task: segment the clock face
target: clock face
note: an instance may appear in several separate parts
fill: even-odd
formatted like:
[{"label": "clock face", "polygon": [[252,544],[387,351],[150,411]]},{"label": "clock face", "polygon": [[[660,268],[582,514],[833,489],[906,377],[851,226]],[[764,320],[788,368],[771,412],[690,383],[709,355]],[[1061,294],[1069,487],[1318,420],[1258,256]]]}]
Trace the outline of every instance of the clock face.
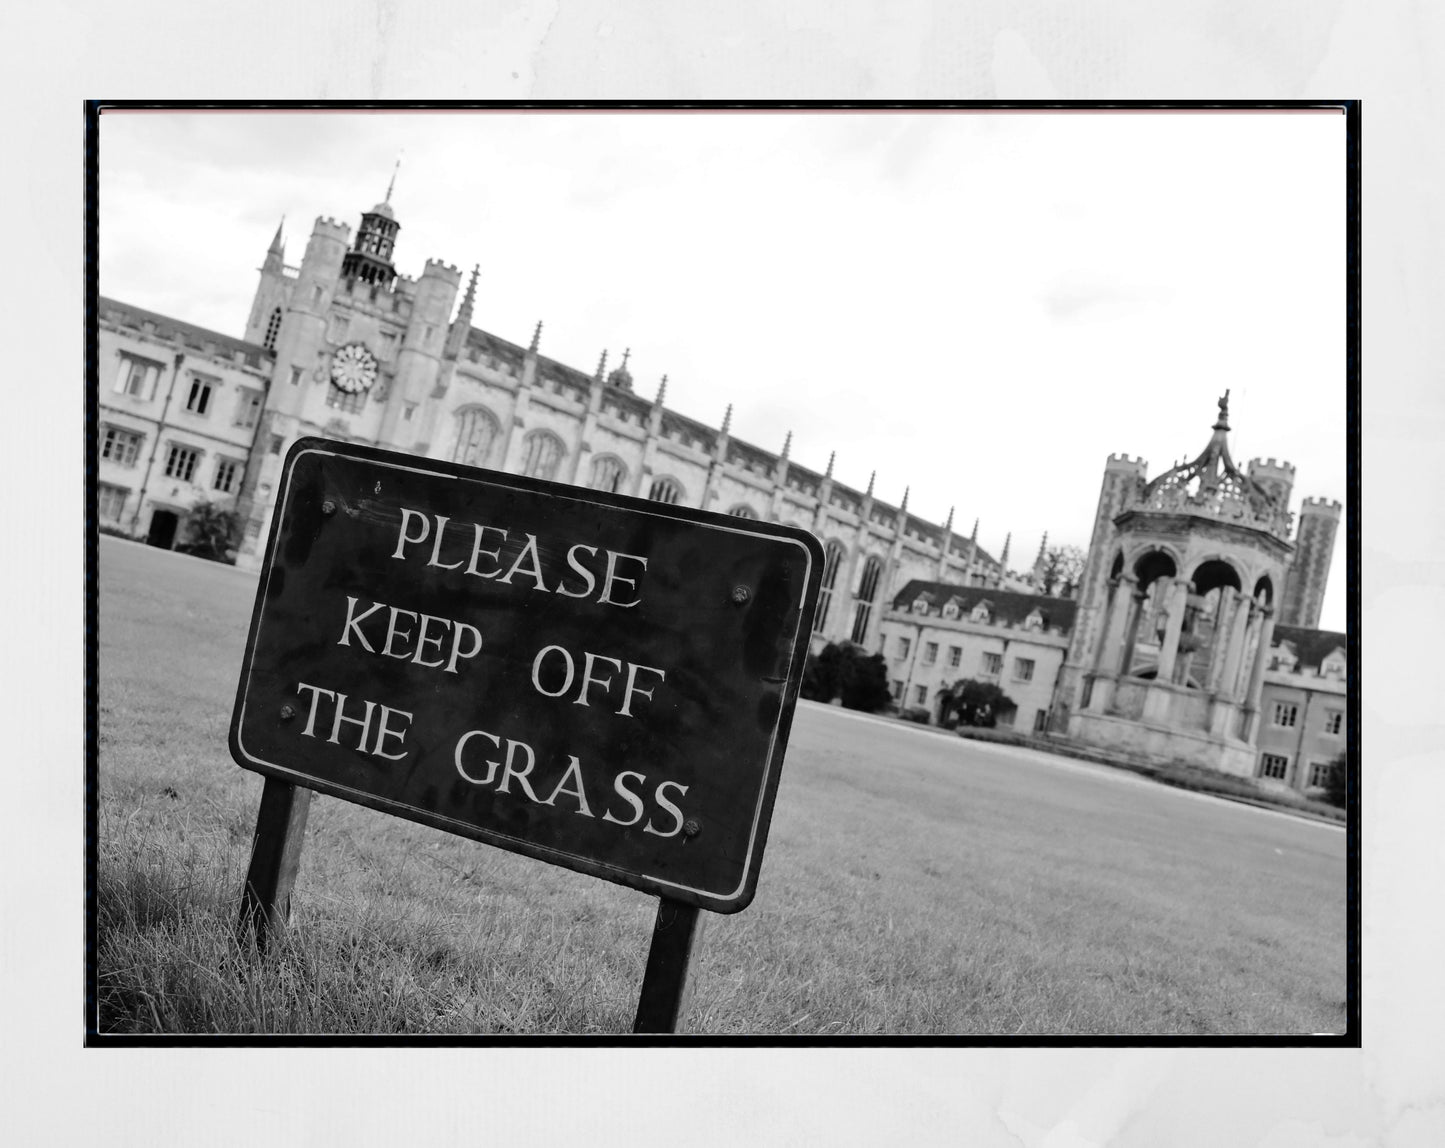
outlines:
[{"label": "clock face", "polygon": [[331,381],[338,389],[350,394],[367,391],[375,383],[377,376],[377,361],[366,347],[358,343],[352,343],[341,348],[333,355],[331,363]]}]

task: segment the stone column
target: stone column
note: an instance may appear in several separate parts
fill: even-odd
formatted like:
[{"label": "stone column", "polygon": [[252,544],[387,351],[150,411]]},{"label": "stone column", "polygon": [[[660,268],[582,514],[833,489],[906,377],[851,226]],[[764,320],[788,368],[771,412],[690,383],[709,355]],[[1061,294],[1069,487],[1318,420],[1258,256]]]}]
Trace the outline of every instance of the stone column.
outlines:
[{"label": "stone column", "polygon": [[1232,701],[1237,701],[1239,669],[1245,647],[1247,627],[1253,605],[1239,590],[1231,590],[1232,612],[1221,674],[1216,689]]},{"label": "stone column", "polygon": [[1109,585],[1110,589],[1103,624],[1101,628],[1098,648],[1095,652],[1094,665],[1096,672],[1111,664],[1117,665],[1117,656],[1109,658],[1109,651],[1117,651],[1129,610],[1129,596],[1132,585],[1138,581],[1133,575],[1123,574],[1119,578],[1111,579]]},{"label": "stone column", "polygon": [[1118,654],[1118,662],[1115,672],[1118,677],[1127,676],[1132,663],[1133,653],[1138,641],[1138,632],[1148,595],[1147,591],[1135,590],[1131,596],[1129,616],[1121,649]]},{"label": "stone column", "polygon": [[1188,594],[1189,580],[1185,578],[1174,578],[1172,585],[1166,630],[1160,650],[1156,682],[1163,683],[1172,681]]},{"label": "stone column", "polygon": [[1246,741],[1254,745],[1259,722],[1259,711],[1265,668],[1267,664],[1274,626],[1274,611],[1272,607],[1263,607],[1260,616],[1259,636],[1250,681],[1246,711],[1248,723]]}]

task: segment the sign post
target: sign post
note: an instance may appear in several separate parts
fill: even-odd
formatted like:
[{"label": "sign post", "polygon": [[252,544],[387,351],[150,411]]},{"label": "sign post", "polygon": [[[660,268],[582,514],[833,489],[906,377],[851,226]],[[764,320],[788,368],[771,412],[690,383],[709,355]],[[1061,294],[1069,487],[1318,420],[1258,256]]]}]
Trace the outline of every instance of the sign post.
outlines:
[{"label": "sign post", "polygon": [[799,527],[745,520],[321,439],[295,443],[285,462],[230,732],[232,757],[267,778],[243,918],[273,928],[283,920],[306,814],[299,793],[322,792],[647,892],[661,898],[637,1031],[669,1031],[680,1015],[700,910],[737,913],[753,898],[818,596],[823,554],[815,536]]},{"label": "sign post", "polygon": [[258,950],[264,952],[271,934],[283,929],[289,916],[290,895],[299,869],[300,856],[311,797],[311,790],[267,777],[265,781],[253,843],[252,856],[243,893],[239,925],[242,941],[253,939]]}]

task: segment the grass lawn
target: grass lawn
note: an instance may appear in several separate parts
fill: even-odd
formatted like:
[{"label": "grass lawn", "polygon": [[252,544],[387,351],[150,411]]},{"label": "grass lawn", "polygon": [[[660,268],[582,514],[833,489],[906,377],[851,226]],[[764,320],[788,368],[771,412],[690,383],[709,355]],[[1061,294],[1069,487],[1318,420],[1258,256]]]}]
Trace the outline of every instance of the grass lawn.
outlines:
[{"label": "grass lawn", "polygon": [[[1123,774],[912,730],[806,704],[798,710],[756,901],[742,914],[705,915],[689,1026],[693,1032],[787,1034],[1238,1034],[1343,1031],[1345,1019],[1345,834],[1328,827],[1182,793]],[[102,1031],[212,1033],[627,1033],[631,1026],[657,902],[649,896],[329,798],[314,798],[289,933],[261,962],[241,952],[232,935],[263,780],[232,763],[225,741],[256,579],[229,568],[102,537],[100,579],[98,919],[99,1025]]]}]

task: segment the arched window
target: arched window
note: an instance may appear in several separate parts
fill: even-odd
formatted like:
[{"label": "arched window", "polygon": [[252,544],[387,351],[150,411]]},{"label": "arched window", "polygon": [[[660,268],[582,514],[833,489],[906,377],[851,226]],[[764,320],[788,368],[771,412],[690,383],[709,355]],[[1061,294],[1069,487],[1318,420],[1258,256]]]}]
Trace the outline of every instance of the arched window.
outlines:
[{"label": "arched window", "polygon": [[618,492],[626,480],[628,468],[613,454],[596,457],[592,462],[589,483],[589,488],[610,492]]},{"label": "arched window", "polygon": [[883,563],[877,556],[870,556],[864,566],[856,596],[854,623],[850,639],[856,644],[863,644],[867,633],[873,603],[881,576]]},{"label": "arched window", "polygon": [[523,445],[524,449],[520,473],[525,476],[536,477],[549,480],[554,479],[565,453],[565,446],[553,433],[542,430],[536,430],[529,433],[524,440]]},{"label": "arched window", "polygon": [[830,540],[825,549],[825,561],[820,588],[819,599],[814,622],[814,632],[821,633],[824,629],[840,565],[845,553],[844,548],[837,540]]},{"label": "arched window", "polygon": [[745,504],[738,504],[730,509],[727,513],[731,516],[747,519],[757,519],[758,515],[752,508]]},{"label": "arched window", "polygon": [[673,478],[662,476],[654,480],[650,488],[648,499],[668,504],[677,504],[683,496],[683,489]]},{"label": "arched window", "polygon": [[274,351],[276,340],[282,320],[282,309],[278,306],[273,310],[268,322],[263,341],[263,347]]},{"label": "arched window", "polygon": [[496,420],[489,411],[481,407],[474,406],[461,409],[455,413],[456,433],[452,454],[452,461],[472,466],[486,466],[499,429]]}]

